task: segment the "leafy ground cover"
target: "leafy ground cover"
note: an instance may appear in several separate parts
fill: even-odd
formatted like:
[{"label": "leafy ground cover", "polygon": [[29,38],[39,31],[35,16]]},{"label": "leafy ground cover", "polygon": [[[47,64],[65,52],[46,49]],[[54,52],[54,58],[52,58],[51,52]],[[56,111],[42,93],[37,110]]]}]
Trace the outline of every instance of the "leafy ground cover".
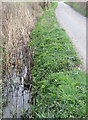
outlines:
[{"label": "leafy ground cover", "polygon": [[85,84],[86,86],[86,74],[80,70],[79,66],[81,62],[77,56],[77,54],[71,42],[64,29],[59,26],[56,20],[54,12],[56,7],[57,7],[57,3],[52,3],[52,7],[48,10],[46,11],[44,15],[40,17],[35,27],[30,36],[31,38],[31,42],[29,46],[32,52],[33,51],[34,51],[33,58],[32,56],[32,61],[31,65],[35,64],[33,65],[31,69],[32,69],[33,89],[33,103],[32,108],[33,112],[32,116],[37,119],[38,118],[78,118],[85,117],[86,115],[86,89]]},{"label": "leafy ground cover", "polygon": [[77,11],[84,15],[84,16],[88,17],[88,12],[87,14],[86,6],[84,7],[79,7],[81,6],[74,2],[64,2],[69,5]]}]

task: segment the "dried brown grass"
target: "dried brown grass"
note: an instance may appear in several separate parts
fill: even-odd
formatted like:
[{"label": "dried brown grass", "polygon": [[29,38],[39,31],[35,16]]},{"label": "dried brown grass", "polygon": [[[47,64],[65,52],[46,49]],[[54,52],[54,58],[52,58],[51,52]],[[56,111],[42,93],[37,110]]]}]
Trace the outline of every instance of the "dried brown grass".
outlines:
[{"label": "dried brown grass", "polygon": [[41,16],[43,13],[38,3],[15,3],[11,2],[13,3],[2,3],[2,44],[5,48],[6,54],[7,63],[5,60],[4,66],[6,69],[6,66],[8,70],[12,68],[11,67],[15,66],[15,69],[19,69],[19,71],[22,67],[24,62],[27,66],[30,66],[30,53],[28,48],[28,44],[30,41],[30,40],[29,36],[34,27],[37,20],[39,16]]}]

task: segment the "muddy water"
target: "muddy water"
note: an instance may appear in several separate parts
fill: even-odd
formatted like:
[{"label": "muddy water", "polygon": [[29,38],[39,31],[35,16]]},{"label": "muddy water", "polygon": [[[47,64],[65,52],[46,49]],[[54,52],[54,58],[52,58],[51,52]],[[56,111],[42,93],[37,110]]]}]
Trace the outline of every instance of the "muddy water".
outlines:
[{"label": "muddy water", "polygon": [[5,106],[4,105],[3,118],[21,118],[22,116],[29,117],[29,116],[31,113],[30,100],[31,102],[31,94],[29,90],[29,88],[25,88],[24,85],[24,79],[26,78],[27,74],[27,66],[23,65],[25,66],[22,68],[24,68],[21,74],[21,77],[20,75],[18,76],[16,75],[16,71],[14,68],[12,72],[13,73],[12,76],[7,75],[6,77],[5,75],[4,81],[6,86],[4,88],[4,97],[6,98],[7,102]]}]

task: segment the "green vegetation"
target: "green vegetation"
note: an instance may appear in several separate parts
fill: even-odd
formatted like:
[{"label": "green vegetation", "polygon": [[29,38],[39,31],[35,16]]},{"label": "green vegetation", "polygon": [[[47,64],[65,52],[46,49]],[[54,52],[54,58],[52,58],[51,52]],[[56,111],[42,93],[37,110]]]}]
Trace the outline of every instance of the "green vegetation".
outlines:
[{"label": "green vegetation", "polygon": [[86,11],[86,8],[84,7],[79,7],[81,6],[76,3],[72,2],[64,2],[69,5],[77,11],[84,15],[84,16],[88,17],[88,15]]},{"label": "green vegetation", "polygon": [[73,118],[78,117],[80,118],[86,116],[86,86],[85,88],[86,82],[86,75],[84,72],[80,71],[79,66],[81,62],[78,58],[73,46],[72,43],[69,38],[66,34],[65,30],[59,26],[56,20],[54,12],[56,7],[57,7],[57,3],[52,3],[51,8],[45,12],[45,13],[38,21],[35,27],[30,36],[31,38],[30,49],[35,52],[34,53],[33,55],[31,64],[32,68],[33,90],[33,104],[32,106],[33,114],[32,114],[34,118]]}]

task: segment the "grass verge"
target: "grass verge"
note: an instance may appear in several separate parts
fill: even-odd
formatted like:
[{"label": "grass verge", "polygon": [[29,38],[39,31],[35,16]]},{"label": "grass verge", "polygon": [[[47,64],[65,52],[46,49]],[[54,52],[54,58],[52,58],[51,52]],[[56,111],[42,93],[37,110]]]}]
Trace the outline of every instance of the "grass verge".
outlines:
[{"label": "grass verge", "polygon": [[70,3],[72,2],[64,2],[69,5],[77,11],[87,17],[88,17],[88,15],[86,11],[86,8],[80,7],[81,6],[76,3],[72,3],[74,2]]},{"label": "grass verge", "polygon": [[30,36],[31,38],[30,49],[35,52],[34,53],[32,59],[33,63],[34,61],[34,65],[32,68],[33,88],[33,103],[32,107],[33,113],[33,118],[69,118],[82,117],[86,116],[86,93],[85,95],[86,89],[85,87],[86,83],[86,75],[84,72],[80,71],[79,66],[81,62],[78,58],[73,46],[72,43],[69,38],[66,34],[65,30],[59,26],[56,20],[54,12],[56,7],[57,7],[57,3],[52,3],[52,7],[48,10],[45,13],[38,21],[35,27]]}]

